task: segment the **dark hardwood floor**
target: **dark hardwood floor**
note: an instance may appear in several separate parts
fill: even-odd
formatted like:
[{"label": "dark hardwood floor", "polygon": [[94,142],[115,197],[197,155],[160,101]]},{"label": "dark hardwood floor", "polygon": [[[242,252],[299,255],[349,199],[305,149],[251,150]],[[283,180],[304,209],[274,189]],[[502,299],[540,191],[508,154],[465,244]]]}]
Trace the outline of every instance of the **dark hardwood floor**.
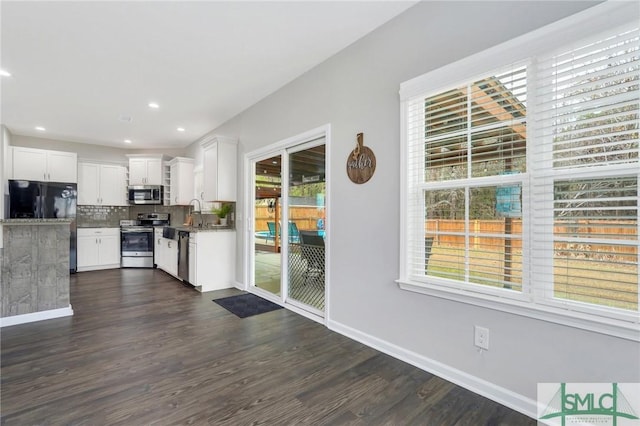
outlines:
[{"label": "dark hardwood floor", "polygon": [[127,269],[78,273],[72,277],[71,294],[75,316],[4,328],[1,332],[1,424],[6,425],[160,425],[187,424],[246,425],[253,424],[284,425],[535,425],[533,420],[482,397],[328,330],[323,326],[284,309],[241,320],[210,300],[240,292],[231,290],[201,294],[185,286],[161,271]]}]

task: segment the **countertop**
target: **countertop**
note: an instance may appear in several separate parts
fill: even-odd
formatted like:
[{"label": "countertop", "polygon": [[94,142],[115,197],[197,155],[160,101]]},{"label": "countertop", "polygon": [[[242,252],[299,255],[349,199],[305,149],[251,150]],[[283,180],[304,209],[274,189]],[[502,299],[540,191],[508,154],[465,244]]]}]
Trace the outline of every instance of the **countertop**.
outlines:
[{"label": "countertop", "polygon": [[55,218],[27,218],[23,219],[15,218],[10,219],[0,219],[0,225],[55,225],[59,224],[61,225],[66,224],[70,224],[74,219],[68,218],[63,218],[59,219]]},{"label": "countertop", "polygon": [[236,230],[227,226],[221,226],[213,225],[206,227],[200,228],[196,226],[194,227],[190,226],[186,226],[171,226],[178,231],[184,231],[197,233],[202,232],[209,232],[232,231]]}]

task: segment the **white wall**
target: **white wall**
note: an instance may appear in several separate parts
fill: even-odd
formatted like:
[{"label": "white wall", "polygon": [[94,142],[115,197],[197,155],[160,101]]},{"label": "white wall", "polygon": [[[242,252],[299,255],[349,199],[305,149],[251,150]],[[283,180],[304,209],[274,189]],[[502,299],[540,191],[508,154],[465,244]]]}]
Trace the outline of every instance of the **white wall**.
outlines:
[{"label": "white wall", "polygon": [[[399,86],[402,82],[591,6],[595,2],[425,2],[417,5],[212,132],[239,138],[241,155],[327,123],[332,125],[330,214],[328,218],[330,241],[328,282],[330,287],[330,326],[453,379],[532,415],[537,382],[640,382],[640,349],[637,343],[596,333],[400,290],[394,282],[399,274],[399,209],[400,159]],[[377,168],[374,177],[364,185],[353,184],[345,174],[345,164],[358,132],[364,132],[364,143],[376,153]],[[477,323],[490,329],[490,351],[480,353],[473,347],[473,327]],[[240,282],[244,277],[242,261],[244,233],[239,230],[237,276]],[[193,158],[199,156],[199,145],[195,143],[186,150]],[[244,171],[239,170],[239,188],[243,189]]]},{"label": "white wall", "polygon": [[7,208],[8,200],[5,198],[8,197],[8,184],[7,179],[9,171],[9,147],[11,144],[11,135],[5,125],[1,125],[0,160],[0,178],[2,182],[2,195],[0,198],[0,219],[5,219],[5,207]]}]

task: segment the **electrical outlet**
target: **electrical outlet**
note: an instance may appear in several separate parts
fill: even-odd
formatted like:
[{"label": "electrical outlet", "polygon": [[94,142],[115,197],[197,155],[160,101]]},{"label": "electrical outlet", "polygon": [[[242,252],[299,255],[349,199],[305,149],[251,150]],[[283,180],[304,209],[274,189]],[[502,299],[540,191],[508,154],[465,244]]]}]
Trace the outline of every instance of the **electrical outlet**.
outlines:
[{"label": "electrical outlet", "polygon": [[482,327],[476,325],[474,328],[475,332],[474,333],[474,345],[481,349],[488,350],[489,348],[489,329]]}]

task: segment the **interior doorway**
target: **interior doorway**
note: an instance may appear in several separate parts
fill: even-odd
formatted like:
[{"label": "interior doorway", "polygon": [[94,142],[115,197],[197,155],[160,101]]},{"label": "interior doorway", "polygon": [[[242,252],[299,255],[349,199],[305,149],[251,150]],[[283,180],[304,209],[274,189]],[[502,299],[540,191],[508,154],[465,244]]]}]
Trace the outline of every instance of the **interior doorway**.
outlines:
[{"label": "interior doorway", "polygon": [[325,303],[327,290],[326,255],[328,237],[327,190],[327,175],[326,158],[327,154],[326,131],[316,135],[291,139],[262,152],[247,155],[250,174],[251,190],[247,214],[253,229],[247,235],[248,258],[247,290],[304,313],[315,319],[324,319],[326,308]]}]

